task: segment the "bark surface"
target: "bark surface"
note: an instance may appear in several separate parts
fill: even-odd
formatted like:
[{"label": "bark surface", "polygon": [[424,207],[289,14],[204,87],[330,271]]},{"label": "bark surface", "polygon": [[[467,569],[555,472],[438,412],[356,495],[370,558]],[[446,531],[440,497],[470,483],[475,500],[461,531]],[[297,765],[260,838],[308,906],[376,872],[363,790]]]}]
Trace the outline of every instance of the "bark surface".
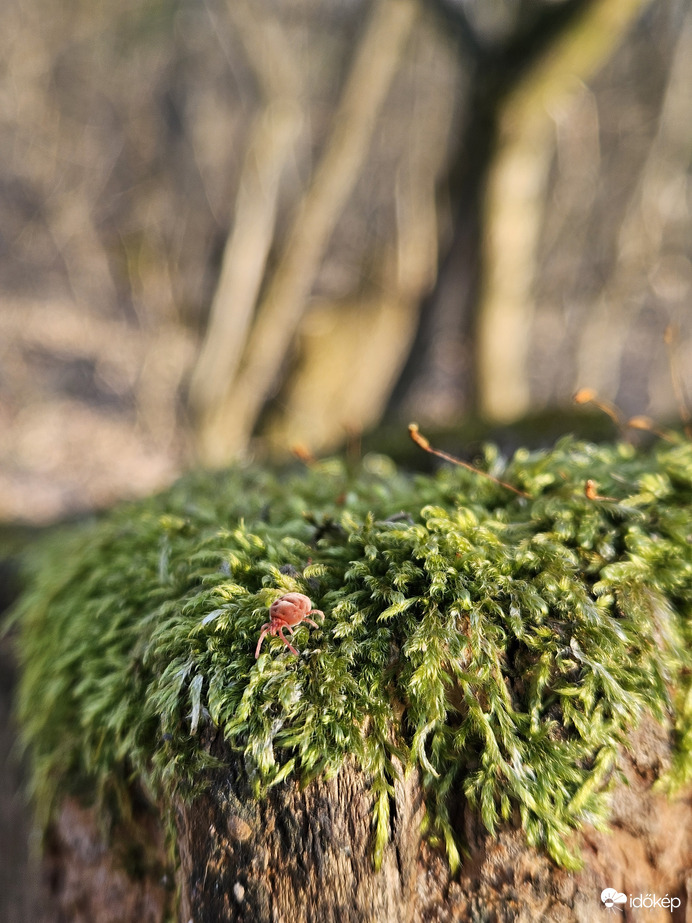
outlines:
[{"label": "bark surface", "polygon": [[[452,878],[443,852],[430,847],[419,834],[425,804],[417,775],[397,783],[391,819],[391,837],[380,871],[373,869],[372,797],[365,776],[349,766],[334,780],[317,780],[303,789],[292,781],[275,787],[263,801],[255,802],[240,762],[231,757],[224,769],[213,772],[210,787],[192,803],[174,805],[179,851],[179,920],[183,923],[218,923],[248,921],[274,923],[471,923],[475,921],[585,923],[608,917],[599,896],[605,887],[614,887],[629,897],[621,913],[625,920],[683,921],[692,919],[692,793],[688,790],[671,800],[651,787],[668,763],[670,748],[666,732],[649,722],[637,734],[624,766],[628,782],[615,790],[610,834],[586,829],[581,838],[584,868],[576,874],[557,868],[545,854],[527,846],[520,829],[506,828],[493,839],[481,826],[475,814],[459,804],[455,814],[468,849],[461,872]],[[92,816],[67,802],[53,834],[48,862],[54,910],[53,921],[164,921],[168,897],[159,867],[152,866],[136,880],[127,877],[115,854],[99,842]],[[678,898],[681,906],[673,912],[661,906],[640,910],[631,907],[632,895]],[[149,827],[150,843],[158,838]]]},{"label": "bark surface", "polygon": [[163,832],[154,815],[148,810],[138,811],[132,823],[125,828],[116,829],[107,837],[92,810],[81,807],[75,799],[64,800],[59,814],[46,838],[42,866],[42,895],[40,923],[162,923],[172,918],[168,914],[173,904],[173,878],[166,870]]}]

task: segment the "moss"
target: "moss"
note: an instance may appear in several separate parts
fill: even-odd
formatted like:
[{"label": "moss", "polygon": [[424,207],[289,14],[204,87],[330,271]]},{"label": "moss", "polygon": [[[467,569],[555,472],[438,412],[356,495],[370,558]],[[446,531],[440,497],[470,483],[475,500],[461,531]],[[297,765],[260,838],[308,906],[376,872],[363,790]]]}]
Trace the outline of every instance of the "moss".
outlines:
[{"label": "moss", "polygon": [[[464,469],[444,468],[433,476],[404,476],[384,457],[367,457],[356,472],[333,460],[285,477],[251,468],[188,476],[159,497],[115,510],[100,522],[72,528],[43,547],[19,609],[21,666],[20,719],[33,762],[33,790],[44,821],[57,796],[75,791],[107,810],[125,810],[132,781],[165,805],[173,793],[189,795],[211,761],[203,741],[215,727],[243,757],[257,795],[283,779],[335,773],[350,754],[371,778],[375,799],[375,858],[380,859],[388,835],[390,794],[398,763],[419,769],[428,792],[427,832],[445,844],[453,867],[460,858],[448,812],[449,798],[463,792],[491,831],[512,815],[520,817],[527,839],[570,868],[578,861],[564,841],[582,822],[601,823],[607,816],[608,786],[617,774],[618,753],[645,712],[674,727],[679,749],[672,777],[677,783],[691,778],[692,444],[661,445],[644,454],[627,445],[597,446],[564,439],[550,452],[519,451],[507,465],[489,449],[484,467],[531,495],[528,500]],[[317,629],[302,624],[292,640],[301,653],[295,658],[277,638],[266,637],[259,660],[253,653],[271,601],[292,590],[305,593],[326,616]],[[598,500],[585,496],[586,480],[596,481]]]}]

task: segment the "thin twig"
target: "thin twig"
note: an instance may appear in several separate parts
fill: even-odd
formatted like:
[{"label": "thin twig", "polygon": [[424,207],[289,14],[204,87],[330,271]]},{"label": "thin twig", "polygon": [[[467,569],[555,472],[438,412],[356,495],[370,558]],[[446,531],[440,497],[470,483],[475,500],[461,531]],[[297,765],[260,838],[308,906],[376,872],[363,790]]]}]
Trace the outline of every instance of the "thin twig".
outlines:
[{"label": "thin twig", "polygon": [[295,458],[296,458],[304,464],[309,467],[315,464],[316,460],[315,457],[306,446],[300,443],[298,443],[291,446],[291,452]]},{"label": "thin twig", "polygon": [[477,468],[472,465],[457,458],[441,450],[433,448],[425,437],[420,434],[418,425],[415,423],[411,423],[408,428],[409,434],[413,441],[421,448],[430,453],[488,479],[520,496],[530,499],[530,495],[508,483],[497,478],[489,473]]},{"label": "thin twig", "polygon": [[628,428],[650,432],[654,435],[663,440],[672,443],[677,441],[672,434],[658,427],[652,419],[643,415],[638,415],[629,419],[626,424]]},{"label": "thin twig", "polygon": [[597,484],[593,479],[589,479],[585,482],[584,493],[588,500],[601,501],[618,502],[616,498],[605,496],[598,494]]},{"label": "thin twig", "polygon": [[587,388],[582,388],[572,397],[575,404],[591,404],[607,415],[615,424],[622,433],[626,427],[625,421],[622,414],[615,404],[598,397],[597,393],[593,389]]}]

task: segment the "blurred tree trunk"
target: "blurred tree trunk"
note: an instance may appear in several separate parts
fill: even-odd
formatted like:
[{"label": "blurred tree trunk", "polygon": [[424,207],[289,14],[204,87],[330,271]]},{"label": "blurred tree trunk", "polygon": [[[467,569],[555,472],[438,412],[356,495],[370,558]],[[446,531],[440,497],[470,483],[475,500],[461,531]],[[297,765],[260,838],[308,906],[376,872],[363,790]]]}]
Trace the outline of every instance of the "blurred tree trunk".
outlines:
[{"label": "blurred tree trunk", "polygon": [[435,286],[423,304],[417,339],[389,407],[445,423],[467,412],[479,412],[492,419],[515,419],[528,411],[528,358],[532,324],[532,293],[539,235],[552,153],[553,113],[606,61],[646,0],[571,0],[547,9],[495,50],[484,47],[458,23],[460,47],[474,62],[470,94],[449,178],[453,218],[451,242],[441,263]]},{"label": "blurred tree trunk", "polygon": [[515,420],[528,412],[530,407],[528,376],[531,334],[534,322],[534,284],[543,210],[550,171],[555,113],[580,90],[610,56],[647,0],[596,0],[585,7],[566,32],[553,43],[524,79],[511,87],[500,109],[497,149],[490,166],[486,198],[483,237],[485,273],[485,287],[476,309],[478,320],[477,339],[479,410],[490,419]]}]

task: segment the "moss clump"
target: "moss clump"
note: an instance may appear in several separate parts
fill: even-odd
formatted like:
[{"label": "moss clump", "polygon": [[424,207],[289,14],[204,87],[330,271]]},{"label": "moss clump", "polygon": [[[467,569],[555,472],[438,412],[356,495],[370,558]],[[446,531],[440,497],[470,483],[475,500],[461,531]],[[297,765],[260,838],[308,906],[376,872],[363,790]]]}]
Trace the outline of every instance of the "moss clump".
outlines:
[{"label": "moss clump", "polygon": [[[692,445],[683,442],[640,453],[626,445],[596,446],[565,439],[552,452],[518,452],[506,467],[489,451],[484,466],[530,495],[528,500],[464,469],[447,468],[430,477],[402,475],[383,457],[366,458],[357,473],[332,460],[286,478],[253,468],[187,477],[160,497],[117,510],[98,523],[70,531],[46,547],[18,611],[21,665],[20,718],[33,761],[34,792],[45,814],[56,795],[73,790],[106,806],[124,800],[134,778],[154,797],[190,791],[210,758],[201,741],[205,724],[217,727],[231,746],[241,751],[257,792],[284,779],[335,773],[350,754],[371,777],[375,795],[375,857],[380,857],[387,838],[389,801],[397,761],[419,768],[428,791],[428,832],[445,842],[452,865],[460,861],[447,809],[450,793],[465,793],[490,831],[518,810],[527,838],[569,867],[576,861],[563,842],[575,827],[607,817],[607,785],[617,766],[618,751],[646,711],[678,729],[677,781],[691,777]],[[267,638],[257,662],[254,647],[271,601],[292,590],[307,594],[326,616],[318,629],[300,625],[293,639],[301,654],[293,657],[276,638]]]}]

